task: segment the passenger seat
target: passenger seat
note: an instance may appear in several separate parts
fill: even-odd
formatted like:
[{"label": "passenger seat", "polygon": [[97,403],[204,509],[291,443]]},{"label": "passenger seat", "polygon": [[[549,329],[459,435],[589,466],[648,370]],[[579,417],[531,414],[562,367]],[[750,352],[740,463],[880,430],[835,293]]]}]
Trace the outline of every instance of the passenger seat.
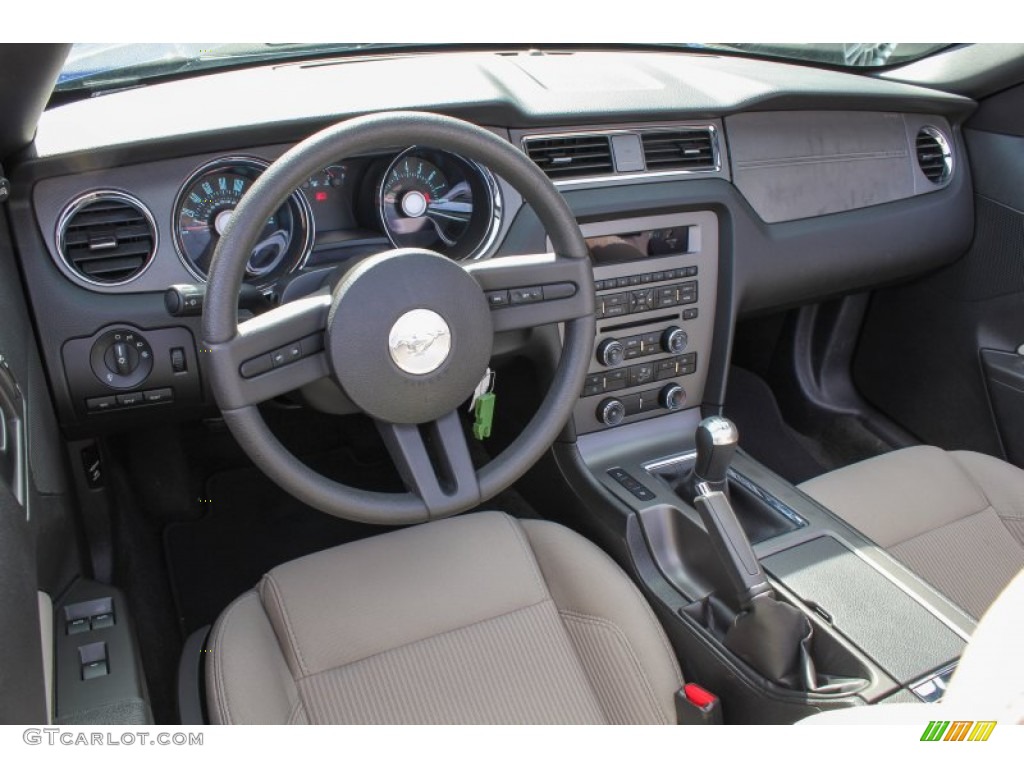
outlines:
[{"label": "passenger seat", "polygon": [[881,546],[971,615],[978,619],[1024,565],[1024,470],[995,458],[970,451],[945,451],[931,446],[918,446],[889,453],[831,472],[801,484],[800,489]]}]

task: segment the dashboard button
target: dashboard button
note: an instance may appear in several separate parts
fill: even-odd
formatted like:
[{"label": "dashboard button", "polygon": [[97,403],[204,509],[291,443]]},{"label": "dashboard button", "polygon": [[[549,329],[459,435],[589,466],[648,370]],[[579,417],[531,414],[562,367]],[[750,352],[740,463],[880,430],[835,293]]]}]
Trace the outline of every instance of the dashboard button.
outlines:
[{"label": "dashboard button", "polygon": [[106,396],[90,398],[86,399],[86,405],[88,411],[95,412],[105,411],[113,408],[116,404],[116,397],[112,396]]},{"label": "dashboard button", "polygon": [[604,382],[603,386],[605,391],[610,391],[624,388],[628,385],[628,369],[624,368],[619,368],[614,370],[609,371],[603,375]]},{"label": "dashboard button", "polygon": [[576,285],[572,283],[567,282],[563,283],[558,283],[542,286],[543,298],[546,301],[554,300],[572,297],[576,294]]},{"label": "dashboard button", "polygon": [[240,373],[245,378],[251,378],[271,370],[274,366],[270,355],[266,354],[246,361],[240,366]]},{"label": "dashboard button", "polygon": [[501,290],[497,291],[490,291],[485,294],[489,305],[491,308],[508,306],[510,302],[509,292],[506,290]]},{"label": "dashboard button", "polygon": [[170,388],[161,388],[143,392],[143,398],[146,403],[161,403],[173,401],[173,390]]},{"label": "dashboard button", "polygon": [[629,386],[634,386],[646,384],[654,379],[655,373],[655,363],[645,363],[632,366],[628,369],[629,373]]},{"label": "dashboard button", "polygon": [[514,288],[509,290],[510,302],[513,305],[539,302],[543,300],[543,289],[539,286],[532,286],[534,287]]},{"label": "dashboard button", "polygon": [[143,402],[143,396],[141,392],[133,392],[129,393],[119,394],[116,397],[117,404],[123,407],[127,407],[139,405]]},{"label": "dashboard button", "polygon": [[635,291],[630,294],[630,312],[639,312],[646,311],[653,308],[654,296],[654,289],[644,289]]},{"label": "dashboard button", "polygon": [[689,308],[684,310],[683,309],[682,318],[684,320],[690,320],[694,319],[698,317],[698,308]]},{"label": "dashboard button", "polygon": [[302,357],[302,349],[301,342],[295,342],[287,346],[271,352],[270,355],[273,367],[280,367],[296,361]]},{"label": "dashboard button", "polygon": [[625,306],[629,305],[631,293],[617,293],[602,298],[606,306]]},{"label": "dashboard button", "polygon": [[585,380],[582,396],[586,397],[602,393],[604,390],[604,375],[599,373],[595,374],[589,375]]}]

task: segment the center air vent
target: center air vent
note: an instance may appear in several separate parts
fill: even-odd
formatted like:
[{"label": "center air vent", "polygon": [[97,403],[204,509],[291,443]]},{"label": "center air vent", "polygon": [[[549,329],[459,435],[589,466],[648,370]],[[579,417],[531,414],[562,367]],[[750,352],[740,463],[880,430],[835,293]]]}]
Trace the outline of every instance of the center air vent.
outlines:
[{"label": "center air vent", "polygon": [[682,170],[711,170],[717,167],[713,135],[709,128],[686,130],[664,130],[644,132],[641,136],[647,171]]},{"label": "center air vent", "polygon": [[65,210],[58,225],[58,250],[67,265],[75,274],[89,282],[102,285],[119,285],[134,279],[148,266],[156,250],[157,236],[154,218],[139,200],[120,192],[102,191],[88,194],[72,202]]},{"label": "center air vent", "polygon": [[567,135],[569,136],[532,137],[525,140],[524,145],[527,153],[533,162],[551,179],[560,179],[613,174],[613,165],[609,137],[605,135]]},{"label": "center air vent", "polygon": [[952,171],[952,155],[949,143],[944,135],[933,127],[927,126],[920,129],[916,138],[916,154],[918,164],[923,174],[932,182],[936,184],[942,184],[948,180]]}]

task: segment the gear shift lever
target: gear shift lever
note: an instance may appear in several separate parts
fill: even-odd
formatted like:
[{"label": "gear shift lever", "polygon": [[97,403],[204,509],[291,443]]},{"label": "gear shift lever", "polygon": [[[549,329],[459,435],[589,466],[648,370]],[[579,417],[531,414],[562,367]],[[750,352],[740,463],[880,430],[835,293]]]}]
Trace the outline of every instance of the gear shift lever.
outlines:
[{"label": "gear shift lever", "polygon": [[723,640],[726,646],[769,679],[798,688],[800,662],[806,659],[813,677],[813,667],[803,643],[809,642],[811,627],[807,620],[796,608],[778,601],[727,496],[727,472],[738,445],[738,429],[728,418],[713,416],[700,421],[696,433],[696,460],[679,490],[698,512],[718,561],[724,583],[720,584],[723,600],[739,612]]},{"label": "gear shift lever", "polygon": [[699,424],[695,435],[696,445],[696,458],[692,473],[694,487],[700,483],[706,483],[712,491],[725,491],[727,471],[738,447],[739,435],[735,424],[730,420],[721,416],[713,416],[703,419]]},{"label": "gear shift lever", "polygon": [[693,466],[677,490],[688,503],[694,504],[697,497],[702,494],[698,487],[703,484],[709,490],[727,493],[727,472],[738,446],[739,435],[735,424],[729,419],[719,416],[704,418],[698,425],[695,436],[696,446],[696,458]]}]

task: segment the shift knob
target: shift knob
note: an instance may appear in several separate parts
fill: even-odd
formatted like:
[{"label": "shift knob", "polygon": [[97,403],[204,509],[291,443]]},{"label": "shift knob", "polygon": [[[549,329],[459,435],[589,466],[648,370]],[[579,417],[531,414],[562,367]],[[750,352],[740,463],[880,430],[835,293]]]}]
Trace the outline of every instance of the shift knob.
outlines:
[{"label": "shift knob", "polygon": [[702,420],[697,427],[695,438],[696,446],[696,459],[693,470],[698,482],[706,482],[715,487],[725,483],[727,472],[738,445],[739,435],[735,424],[729,419],[719,416],[712,416]]}]

